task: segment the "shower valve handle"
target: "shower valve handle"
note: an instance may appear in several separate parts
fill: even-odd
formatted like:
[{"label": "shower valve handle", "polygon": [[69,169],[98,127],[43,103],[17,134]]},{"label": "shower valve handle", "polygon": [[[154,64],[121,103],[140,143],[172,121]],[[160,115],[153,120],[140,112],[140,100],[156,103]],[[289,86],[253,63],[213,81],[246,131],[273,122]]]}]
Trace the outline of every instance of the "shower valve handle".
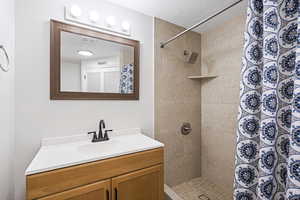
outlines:
[{"label": "shower valve handle", "polygon": [[190,123],[183,123],[182,127],[181,128],[181,132],[183,135],[187,135],[191,133],[192,132],[192,128]]}]

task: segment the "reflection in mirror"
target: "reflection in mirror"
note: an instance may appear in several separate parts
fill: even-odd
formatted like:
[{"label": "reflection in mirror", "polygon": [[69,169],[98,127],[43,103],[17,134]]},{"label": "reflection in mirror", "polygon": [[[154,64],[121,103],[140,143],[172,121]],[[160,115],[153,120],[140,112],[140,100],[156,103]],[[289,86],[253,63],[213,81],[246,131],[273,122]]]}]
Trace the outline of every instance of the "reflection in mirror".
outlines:
[{"label": "reflection in mirror", "polygon": [[132,47],[113,42],[72,33],[61,31],[61,77],[60,86],[62,92],[78,92],[101,93],[111,93],[132,94],[134,89],[134,48]]}]

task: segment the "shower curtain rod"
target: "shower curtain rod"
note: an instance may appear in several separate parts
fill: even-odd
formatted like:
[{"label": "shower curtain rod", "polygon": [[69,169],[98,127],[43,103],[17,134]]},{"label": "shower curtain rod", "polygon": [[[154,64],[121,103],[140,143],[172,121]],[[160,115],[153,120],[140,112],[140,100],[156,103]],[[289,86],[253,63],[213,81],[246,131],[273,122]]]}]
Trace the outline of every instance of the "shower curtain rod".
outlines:
[{"label": "shower curtain rod", "polygon": [[187,29],[176,35],[170,39],[164,42],[161,42],[161,46],[159,47],[163,48],[168,44],[175,40],[176,39],[182,36],[188,32],[196,28],[212,19],[217,16],[221,14],[231,8],[243,1],[244,0],[240,0],[236,2],[223,9],[212,15],[200,22]]}]

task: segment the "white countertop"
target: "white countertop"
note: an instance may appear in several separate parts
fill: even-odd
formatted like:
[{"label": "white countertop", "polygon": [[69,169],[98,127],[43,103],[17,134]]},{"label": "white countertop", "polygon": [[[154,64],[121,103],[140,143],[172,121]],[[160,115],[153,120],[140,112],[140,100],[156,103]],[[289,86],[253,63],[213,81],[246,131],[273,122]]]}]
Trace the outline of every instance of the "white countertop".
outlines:
[{"label": "white countertop", "polygon": [[26,170],[25,175],[30,175],[57,169],[100,160],[148,150],[163,147],[163,144],[155,140],[140,133],[140,129],[132,129],[132,131],[129,130],[120,132],[114,136],[112,136],[116,133],[112,133],[109,141],[95,143],[91,143],[91,139],[84,135],[50,139],[46,139],[42,141],[42,146]]}]

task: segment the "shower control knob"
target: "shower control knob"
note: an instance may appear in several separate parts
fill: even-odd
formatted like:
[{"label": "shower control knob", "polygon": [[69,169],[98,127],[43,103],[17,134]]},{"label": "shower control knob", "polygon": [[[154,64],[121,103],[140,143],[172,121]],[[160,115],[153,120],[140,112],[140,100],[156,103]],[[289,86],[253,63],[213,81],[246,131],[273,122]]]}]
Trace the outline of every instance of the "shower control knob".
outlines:
[{"label": "shower control knob", "polygon": [[181,132],[183,135],[187,135],[191,133],[192,132],[192,128],[190,123],[185,122],[185,124],[184,122],[181,128]]}]

